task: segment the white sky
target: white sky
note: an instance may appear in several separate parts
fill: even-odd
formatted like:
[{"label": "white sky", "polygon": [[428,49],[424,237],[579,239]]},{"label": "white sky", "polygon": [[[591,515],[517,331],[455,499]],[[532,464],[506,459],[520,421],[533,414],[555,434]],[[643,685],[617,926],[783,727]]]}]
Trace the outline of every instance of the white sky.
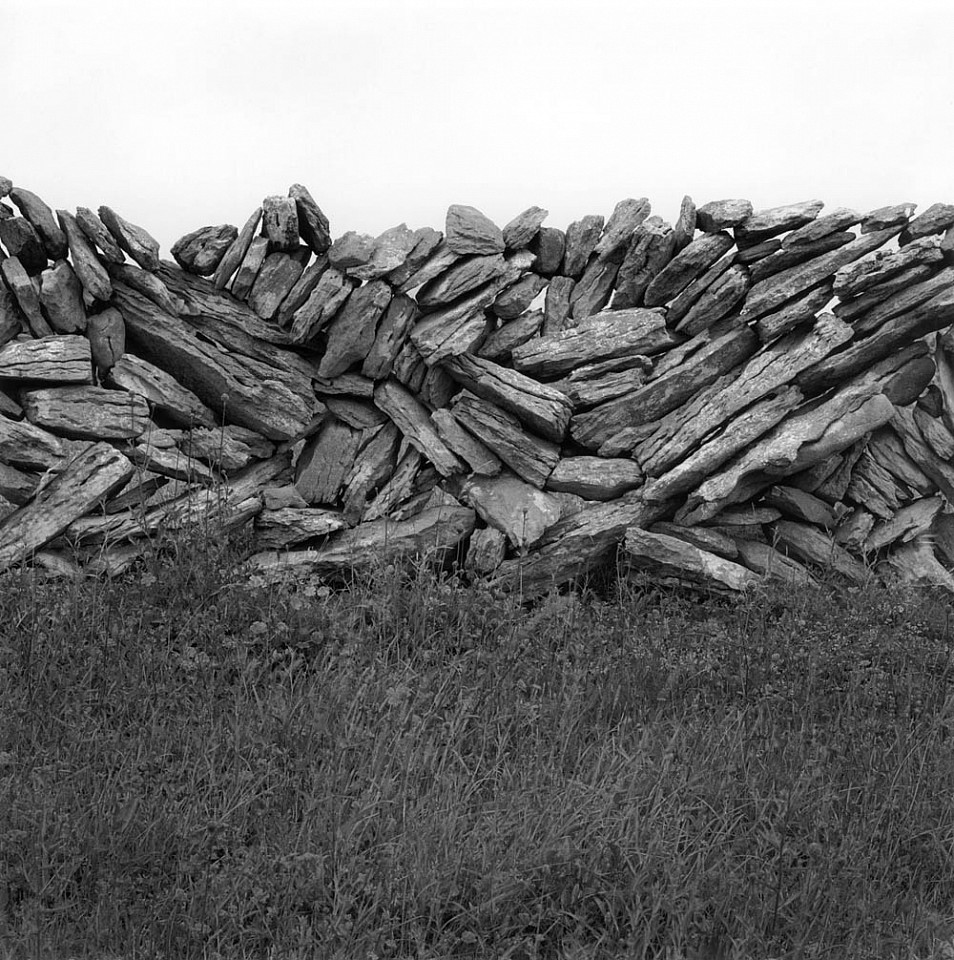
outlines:
[{"label": "white sky", "polygon": [[334,237],[350,229],[375,234],[399,222],[442,229],[449,203],[476,205],[501,225],[532,203],[550,210],[549,225],[561,227],[589,212],[608,215],[621,198],[648,196],[656,213],[672,221],[686,192],[697,201],[746,196],[758,208],[809,199],[865,210],[895,202],[954,202],[954,6],[950,0],[620,0],[4,0],[0,5],[0,172],[57,207],[109,205],[156,236],[166,254],[177,237],[204,224],[241,223],[262,198],[304,182],[330,219]]}]

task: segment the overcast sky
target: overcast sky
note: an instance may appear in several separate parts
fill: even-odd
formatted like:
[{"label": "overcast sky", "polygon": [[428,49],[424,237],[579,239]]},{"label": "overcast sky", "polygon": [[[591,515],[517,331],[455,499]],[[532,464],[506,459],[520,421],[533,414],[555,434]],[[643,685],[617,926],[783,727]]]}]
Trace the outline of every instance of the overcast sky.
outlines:
[{"label": "overcast sky", "polygon": [[950,0],[796,0],[580,0],[6,0],[0,16],[0,173],[41,195],[52,207],[109,205],[156,236],[165,254],[178,236],[206,224],[241,223],[263,197],[303,182],[329,217],[334,237],[350,229],[375,234],[397,223],[442,228],[449,203],[476,205],[501,225],[529,205],[547,207],[550,225],[561,227],[587,213],[609,214],[619,198],[647,196],[658,214],[672,221],[686,192],[698,202],[744,196],[759,208],[810,199],[864,210],[900,201],[954,202],[954,17]]}]

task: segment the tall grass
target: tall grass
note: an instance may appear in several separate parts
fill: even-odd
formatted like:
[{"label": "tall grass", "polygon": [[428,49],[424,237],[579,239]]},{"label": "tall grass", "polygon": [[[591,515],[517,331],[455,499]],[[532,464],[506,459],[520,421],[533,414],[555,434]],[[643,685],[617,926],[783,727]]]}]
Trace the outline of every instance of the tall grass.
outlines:
[{"label": "tall grass", "polygon": [[922,593],[870,587],[766,588],[737,601],[673,594],[631,577],[524,608],[517,598],[427,567],[383,566],[334,590],[317,582],[275,588],[240,575],[241,544],[185,535],[121,579],[62,582],[17,570],[0,586],[0,955],[18,957],[596,958],[953,957],[954,939],[954,665],[947,603]]}]

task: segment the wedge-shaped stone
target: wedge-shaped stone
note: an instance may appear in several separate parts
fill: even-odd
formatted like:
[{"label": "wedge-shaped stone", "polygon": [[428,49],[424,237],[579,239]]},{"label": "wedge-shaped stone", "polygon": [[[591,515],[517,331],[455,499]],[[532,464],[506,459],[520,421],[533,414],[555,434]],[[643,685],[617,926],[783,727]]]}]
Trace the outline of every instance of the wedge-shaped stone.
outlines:
[{"label": "wedge-shaped stone", "polygon": [[770,392],[792,381],[800,371],[808,369],[851,338],[851,328],[827,313],[819,318],[812,330],[805,333],[794,333],[760,350],[724,388],[719,391],[703,409],[686,418],[673,435],[664,427],[638,446],[634,453],[648,475],[658,476],[683,459],[706,435]]},{"label": "wedge-shaped stone", "polygon": [[459,499],[474,509],[485,522],[504,533],[511,544],[518,550],[524,550],[538,541],[548,528],[560,520],[562,509],[559,500],[509,473],[494,477],[473,477],[463,482],[458,493]]},{"label": "wedge-shaped stone", "polygon": [[688,285],[667,307],[667,323],[673,327],[677,326],[706,292],[733,266],[735,259],[735,254],[729,253],[718,260],[707,270]]},{"label": "wedge-shaped stone", "polygon": [[578,456],[561,458],[551,473],[546,484],[548,490],[575,494],[587,500],[609,501],[643,484],[643,475],[637,463],[631,459]]},{"label": "wedge-shaped stone", "polygon": [[348,274],[360,280],[368,281],[384,277],[401,267],[413,249],[418,239],[404,222],[385,231],[374,240],[370,260],[364,265],[350,269]]},{"label": "wedge-shaped stone", "polygon": [[799,563],[765,543],[754,540],[736,538],[734,542],[737,548],[739,562],[761,576],[784,581],[789,583],[810,585],[817,582],[809,571]]},{"label": "wedge-shaped stone", "polygon": [[34,336],[39,338],[52,336],[54,332],[43,315],[39,301],[38,290],[17,257],[12,256],[0,262],[0,273],[13,295],[20,309],[25,317]]},{"label": "wedge-shaped stone", "polygon": [[735,265],[718,278],[701,296],[676,327],[677,332],[692,336],[711,326],[738,307],[750,286],[750,278],[745,266]]},{"label": "wedge-shaped stone", "polygon": [[35,495],[33,500],[5,518],[0,524],[0,569],[5,569],[30,557],[32,553],[62,534],[74,520],[86,514],[99,502],[124,485],[135,470],[129,460],[108,443],[92,443],[83,453],[64,464],[56,477]]},{"label": "wedge-shaped stone", "polygon": [[876,517],[862,507],[855,507],[844,517],[834,533],[834,538],[836,543],[852,553],[861,554],[863,545],[874,526],[876,522]]},{"label": "wedge-shaped stone", "polygon": [[322,397],[346,395],[370,400],[373,395],[374,381],[358,374],[352,373],[347,373],[334,378],[324,378],[314,377],[313,382],[316,393]]},{"label": "wedge-shaped stone", "polygon": [[723,232],[709,234],[704,234],[694,240],[671,260],[656,276],[645,291],[644,301],[647,306],[655,306],[664,304],[677,296],[697,277],[704,273],[732,247],[733,243],[731,236]]},{"label": "wedge-shaped stone", "polygon": [[400,292],[407,293],[433,280],[438,277],[462,259],[462,255],[456,252],[442,239],[431,249],[428,256],[417,267],[399,286]]},{"label": "wedge-shaped stone", "polygon": [[100,261],[88,239],[73,216],[65,210],[57,210],[58,220],[67,238],[69,250],[75,272],[85,291],[93,298],[103,301],[108,301],[112,293],[111,283],[107,271]]},{"label": "wedge-shaped stone", "polygon": [[856,235],[849,231],[840,231],[826,236],[805,245],[782,249],[780,240],[769,240],[750,248],[738,251],[735,255],[738,262],[748,266],[753,284],[765,283],[769,278],[843,247],[857,239]]},{"label": "wedge-shaped stone", "polygon": [[374,402],[398,427],[411,444],[431,462],[441,475],[446,477],[463,472],[464,468],[460,461],[444,443],[431,421],[429,411],[414,395],[394,380],[387,380],[375,385]]},{"label": "wedge-shaped stone", "polygon": [[[883,519],[889,519],[900,509],[908,494],[907,489],[865,450],[858,459],[853,468],[844,496]],[[817,492],[826,497],[824,486]]]},{"label": "wedge-shaped stone", "polygon": [[899,204],[886,206],[871,211],[862,218],[862,233],[867,233],[895,226],[905,226],[913,214],[918,204],[908,202]]},{"label": "wedge-shaped stone", "polygon": [[262,218],[262,209],[260,205],[254,210],[228,247],[214,270],[213,281],[216,289],[223,289],[227,284],[244,259],[252,242],[255,232]]},{"label": "wedge-shaped stone", "polygon": [[628,198],[618,202],[603,231],[594,249],[595,254],[599,260],[622,260],[635,229],[650,215],[651,207],[648,198]]},{"label": "wedge-shaped stone", "polygon": [[759,577],[747,568],[677,538],[644,530],[637,527],[627,529],[623,547],[623,563],[628,568],[648,571],[656,582],[677,584],[681,586],[703,587],[715,591],[741,592],[758,581]]},{"label": "wedge-shaped stone", "polygon": [[532,262],[532,255],[524,249],[512,255],[507,262],[507,268],[505,272],[478,290],[475,294],[448,307],[428,315],[411,330],[410,339],[429,366],[447,358],[476,349],[485,339],[494,323],[485,312],[500,292],[517,280],[528,270]]},{"label": "wedge-shaped stone", "polygon": [[820,216],[801,227],[792,231],[782,238],[781,243],[783,249],[792,249],[809,245],[832,234],[847,230],[861,221],[862,217],[858,212],[849,208],[838,208],[827,215]]},{"label": "wedge-shaped stone", "polygon": [[451,250],[460,255],[478,254],[482,255],[504,252],[505,244],[502,232],[487,216],[472,206],[453,204],[448,208],[444,233],[446,241]]},{"label": "wedge-shaped stone", "polygon": [[488,447],[521,478],[534,486],[542,489],[559,459],[559,450],[556,444],[536,436],[525,430],[517,418],[497,405],[475,396],[464,390],[456,399],[452,411],[457,420]]},{"label": "wedge-shaped stone", "polygon": [[515,319],[526,311],[548,284],[547,279],[532,272],[526,275],[499,294],[491,308],[496,316],[505,320]]},{"label": "wedge-shaped stone", "polygon": [[315,288],[305,303],[292,314],[290,336],[292,342],[299,344],[308,343],[325,327],[344,305],[354,289],[353,282],[335,268],[330,268],[323,272]]},{"label": "wedge-shaped stone", "polygon": [[865,321],[863,315],[895,294],[915,287],[935,275],[937,271],[929,265],[919,265],[907,269],[895,276],[872,287],[859,296],[842,301],[834,306],[833,311],[839,318],[849,321],[858,321],[860,333]]},{"label": "wedge-shaped stone", "polygon": [[704,204],[696,210],[696,226],[701,230],[707,233],[714,233],[737,226],[753,214],[753,207],[750,201],[743,199],[726,199],[717,201],[711,201]]},{"label": "wedge-shaped stone", "polygon": [[378,427],[388,422],[388,417],[370,403],[352,397],[339,395],[331,395],[324,399],[330,413],[343,422],[356,429],[363,430]]},{"label": "wedge-shaped stone", "polygon": [[280,306],[303,273],[303,267],[300,261],[283,252],[276,251],[266,257],[255,279],[248,297],[248,304],[257,315],[263,319],[272,319],[278,311]]},{"label": "wedge-shaped stone", "polygon": [[773,531],[776,537],[778,547],[801,561],[811,564],[824,570],[830,568],[854,582],[863,583],[870,578],[865,566],[856,560],[835,542],[833,538],[812,526],[782,519],[774,525]]},{"label": "wedge-shaped stone", "polygon": [[310,540],[317,539],[347,528],[348,523],[340,511],[313,507],[282,507],[264,510],[255,517],[253,524],[253,549],[257,551],[275,551],[298,545]]},{"label": "wedge-shaped stone", "polygon": [[[865,451],[877,464],[885,469],[900,482],[922,497],[927,497],[936,492],[937,486],[908,455],[898,434],[889,426],[873,433],[867,440]],[[915,410],[915,422],[920,425],[921,421],[918,410]]]},{"label": "wedge-shaped stone", "polygon": [[917,465],[938,487],[950,503],[954,501],[954,466],[939,457],[924,438],[919,428],[911,407],[894,407],[894,417],[892,426],[901,440],[906,452]]},{"label": "wedge-shaped stone", "polygon": [[92,316],[88,321],[87,335],[94,364],[100,377],[104,377],[125,352],[125,325],[121,314],[115,307],[109,307],[105,310]]},{"label": "wedge-shaped stone", "polygon": [[217,424],[214,415],[196,396],[163,370],[134,355],[125,353],[109,371],[108,384],[139,395],[148,401],[153,409],[163,414],[179,426],[186,428],[197,426],[211,428]]},{"label": "wedge-shaped stone", "polygon": [[445,271],[423,285],[416,295],[415,299],[422,310],[432,310],[450,303],[474,291],[503,274],[506,269],[506,261],[501,254],[469,257],[457,261]]},{"label": "wedge-shaped stone", "polygon": [[891,580],[918,586],[940,587],[954,594],[954,576],[937,560],[930,538],[925,535],[894,550],[884,563],[878,566],[878,573],[886,580],[890,574]]},{"label": "wedge-shaped stone", "polygon": [[752,214],[734,229],[736,241],[740,249],[751,246],[790,230],[796,229],[815,219],[825,204],[821,200],[812,200],[758,211]]},{"label": "wedge-shaped stone", "polygon": [[[33,227],[25,218],[19,217],[0,217],[0,238],[9,256],[18,258],[28,276],[37,274],[47,267],[47,256],[41,240]],[[4,210],[10,209],[4,206]]]},{"label": "wedge-shaped stone", "polygon": [[149,408],[144,399],[136,394],[84,385],[71,385],[25,391],[21,395],[22,403],[27,419],[33,424],[62,436],[74,439],[119,439],[139,437],[149,425]]},{"label": "wedge-shaped stone", "polygon": [[125,264],[118,265],[110,265],[108,269],[111,280],[124,283],[151,301],[171,316],[176,316],[183,312],[185,306],[182,300],[174,297],[166,285],[157,274],[151,273],[131,264]]},{"label": "wedge-shaped stone", "polygon": [[909,222],[899,238],[899,242],[904,245],[923,237],[943,233],[954,224],[954,204],[935,203],[917,217]]},{"label": "wedge-shaped stone", "polygon": [[151,441],[148,434],[144,434],[137,443],[122,444],[121,450],[138,468],[164,477],[199,485],[210,485],[215,478],[211,470],[204,464],[188,456],[175,447],[158,446]]},{"label": "wedge-shaped stone", "polygon": [[0,349],[0,380],[8,379],[28,381],[43,381],[57,383],[92,384],[92,360],[89,341],[81,336],[54,336],[9,343]]},{"label": "wedge-shaped stone", "polygon": [[685,527],[677,524],[661,521],[651,525],[650,532],[667,536],[683,541],[705,551],[712,553],[729,560],[734,560],[739,556],[739,551],[734,540],[728,535],[707,527]]},{"label": "wedge-shaped stone", "polygon": [[836,513],[829,504],[807,492],[794,487],[783,485],[774,485],[762,498],[761,503],[778,509],[787,517],[829,530],[834,529],[838,520]]},{"label": "wedge-shaped stone", "polygon": [[249,294],[268,253],[269,241],[265,236],[258,236],[253,238],[231,282],[230,291],[234,297],[240,300],[245,300]]},{"label": "wedge-shaped stone", "polygon": [[627,529],[634,526],[646,528],[672,511],[673,503],[647,505],[641,499],[637,490],[610,502],[591,505],[561,520],[550,528],[527,556],[504,561],[499,567],[493,583],[505,589],[518,590],[526,600],[538,597],[591,571],[612,558]]},{"label": "wedge-shaped stone", "polygon": [[474,473],[484,476],[495,476],[502,471],[502,462],[488,447],[465,430],[457,421],[448,409],[435,409],[431,415],[431,419],[440,437],[448,448],[471,468]]},{"label": "wedge-shaped stone", "polygon": [[652,281],[669,262],[677,250],[683,249],[691,241],[691,233],[683,246],[678,248],[677,235],[672,226],[656,216],[651,216],[635,229],[615,281],[616,288],[612,302],[613,309],[625,309],[642,305],[645,292]]},{"label": "wedge-shaped stone", "polygon": [[353,429],[340,421],[330,418],[324,422],[318,432],[307,440],[297,460],[295,475],[295,487],[308,504],[335,504],[346,477],[351,470],[360,445],[361,432]]},{"label": "wedge-shaped stone", "polygon": [[585,365],[561,380],[550,385],[568,397],[575,409],[588,408],[627,395],[644,385],[652,368],[652,362],[648,357],[638,356],[615,361]]},{"label": "wedge-shaped stone", "polygon": [[726,507],[743,501],[781,477],[790,476],[848,447],[862,436],[887,423],[894,414],[894,407],[879,393],[845,390],[820,405],[814,404],[785,419],[769,433],[708,478],[688,497],[686,505],[676,515],[677,522],[692,524],[709,520]]},{"label": "wedge-shaped stone", "polygon": [[475,512],[469,508],[440,506],[429,509],[406,521],[377,520],[360,524],[352,529],[333,535],[326,544],[317,548],[276,553],[268,552],[253,555],[248,562],[248,570],[277,578],[290,577],[325,576],[335,573],[345,574],[354,569],[406,558],[439,558],[456,549],[473,531],[476,521]]},{"label": "wedge-shaped stone", "polygon": [[407,443],[403,443],[399,456],[398,465],[390,478],[381,488],[365,508],[364,522],[394,516],[400,509],[402,505],[424,490],[430,490],[441,479],[439,473],[432,467],[425,465],[424,459],[419,452]]},{"label": "wedge-shaped stone", "polygon": [[927,499],[922,499],[903,507],[889,520],[877,522],[861,548],[866,553],[872,553],[898,542],[906,543],[926,533],[930,530],[935,519],[944,506],[944,498],[937,496]]},{"label": "wedge-shaped stone", "polygon": [[229,473],[242,469],[256,460],[267,459],[275,453],[274,444],[252,431],[235,425],[225,425],[213,428],[195,427],[181,444],[180,448],[186,456],[200,460],[221,471]]},{"label": "wedge-shaped stone", "polygon": [[865,370],[918,338],[951,325],[954,321],[954,288],[948,288],[926,302],[884,323],[869,337],[851,345],[840,353],[822,360],[797,375],[796,382],[806,394],[813,394],[845,382],[854,375]]},{"label": "wedge-shaped stone", "polygon": [[575,286],[575,281],[567,277],[554,276],[550,278],[545,297],[543,335],[547,337],[558,336],[566,328],[573,325],[569,322],[572,292]]},{"label": "wedge-shaped stone", "polygon": [[617,262],[600,260],[593,256],[582,275],[576,282],[570,294],[570,312],[575,321],[591,316],[604,308],[609,301],[620,266]]},{"label": "wedge-shaped stone", "polygon": [[396,468],[401,435],[396,425],[388,421],[379,430],[373,431],[373,436],[360,450],[350,471],[345,479],[342,495],[345,511],[345,517],[350,524],[356,523],[363,517],[370,495],[390,478]]},{"label": "wedge-shaped stone", "polygon": [[32,225],[42,242],[47,256],[54,261],[64,259],[67,253],[67,240],[64,232],[58,225],[51,209],[41,198],[34,193],[21,187],[14,187],[8,194],[28,222]]},{"label": "wedge-shaped stone", "polygon": [[107,206],[100,206],[98,210],[99,216],[120,247],[124,251],[144,269],[154,272],[159,269],[159,246],[156,240],[142,228],[126,220]]},{"label": "wedge-shaped stone", "polygon": [[[762,317],[757,321],[756,326],[760,340],[764,343],[770,343],[779,337],[787,334],[799,327],[808,325],[814,322],[823,308],[832,300],[833,293],[831,283],[823,283],[790,301],[774,312]],[[835,308],[835,315],[844,320]]]},{"label": "wedge-shaped stone", "polygon": [[945,268],[935,275],[920,282],[916,282],[890,295],[859,316],[854,317],[852,321],[856,339],[870,335],[886,323],[933,299],[954,286],[954,268]]},{"label": "wedge-shaped stone", "polygon": [[81,332],[86,329],[87,320],[82,294],[82,285],[66,260],[59,260],[53,267],[43,271],[40,277],[41,286],[39,296],[41,306],[52,328],[58,333],[67,333]]},{"label": "wedge-shaped stone", "polygon": [[494,403],[518,417],[528,428],[543,437],[558,442],[564,438],[572,411],[572,404],[559,390],[488,360],[465,354],[445,361],[443,365],[454,379],[476,395]]},{"label": "wedge-shaped stone", "polygon": [[16,421],[0,416],[0,461],[12,466],[27,469],[47,470],[61,462],[67,446],[63,440],[46,430],[25,421]]},{"label": "wedge-shaped stone", "polygon": [[34,473],[22,471],[0,460],[0,496],[15,505],[21,506],[28,502],[34,495],[40,482],[40,476]]},{"label": "wedge-shaped stone", "polygon": [[514,320],[505,322],[488,336],[478,349],[477,355],[496,362],[509,363],[513,350],[529,341],[539,334],[544,324],[544,313],[540,310],[530,310]]},{"label": "wedge-shaped stone", "polygon": [[223,225],[202,227],[185,235],[175,242],[171,249],[172,256],[183,269],[205,276],[212,275],[232,243],[237,239],[238,231],[234,225],[224,223]]},{"label": "wedge-shaped stone", "polygon": [[325,353],[319,366],[318,374],[322,377],[333,377],[343,373],[355,363],[365,360],[374,342],[378,322],[391,300],[391,289],[384,281],[375,280],[353,291],[348,300],[333,321],[329,329]]},{"label": "wedge-shaped stone", "polygon": [[121,264],[125,262],[125,254],[110,230],[99,216],[89,208],[78,206],[76,210],[75,219],[88,240],[92,244],[99,250],[102,259],[109,264]]},{"label": "wedge-shaped stone", "polygon": [[269,240],[269,252],[281,251],[288,252],[296,250],[299,244],[299,227],[296,197],[268,196],[262,201],[262,228],[264,236]]},{"label": "wedge-shaped stone", "polygon": [[[317,402],[309,380],[294,362],[294,355],[262,344],[260,348],[265,360],[250,357],[210,342],[212,320],[207,318],[207,325],[201,338],[182,320],[171,317],[123,284],[117,284],[113,299],[125,319],[127,339],[136,353],[167,372],[174,372],[175,378],[226,421],[247,427],[272,440],[283,441],[301,436],[317,410]],[[228,321],[221,320],[218,325],[228,327]],[[238,340],[232,340],[233,347],[240,344]],[[278,365],[286,357],[284,367]]]},{"label": "wedge-shaped stone", "polygon": [[742,326],[706,343],[685,362],[628,394],[600,405],[587,412],[576,414],[571,421],[571,433],[575,441],[588,448],[597,450],[610,440],[623,447],[629,442],[630,430],[659,419],[682,405],[701,389],[751,357],[758,346],[758,338],[752,329]]},{"label": "wedge-shaped stone", "polygon": [[465,563],[466,569],[480,576],[488,576],[493,574],[499,567],[506,555],[507,547],[507,540],[505,534],[493,527],[475,529],[469,541]]},{"label": "wedge-shaped stone", "polygon": [[587,215],[568,226],[565,236],[565,247],[562,270],[563,275],[575,279],[580,279],[599,241],[604,225],[604,218],[600,215]]},{"label": "wedge-shaped stone", "polygon": [[434,252],[443,239],[442,233],[429,227],[419,228],[413,232],[414,245],[402,264],[387,274],[386,279],[393,287],[400,288],[421,268]]},{"label": "wedge-shaped stone", "polygon": [[[743,321],[756,319],[775,310],[793,298],[820,284],[834,275],[839,268],[877,249],[897,234],[899,228],[892,228],[855,239],[829,252],[813,258],[754,284],[748,293],[742,312]],[[757,278],[753,270],[753,279]]]},{"label": "wedge-shaped stone", "polygon": [[568,374],[580,365],[617,358],[655,355],[676,344],[677,340],[668,332],[663,314],[658,311],[638,308],[626,310],[609,310],[584,319],[576,328],[565,331],[557,338],[540,338],[532,340],[513,351],[513,363],[517,370],[534,377],[555,378]]},{"label": "wedge-shaped stone", "polygon": [[505,225],[502,230],[505,247],[509,250],[520,249],[529,245],[539,232],[541,226],[548,214],[547,210],[537,206],[531,206],[519,214]]},{"label": "wedge-shaped stone", "polygon": [[325,253],[331,245],[330,226],[329,221],[306,187],[300,184],[293,184],[289,189],[288,194],[295,202],[297,215],[298,231],[303,241],[318,255]]},{"label": "wedge-shaped stone", "polygon": [[834,293],[842,299],[859,295],[872,287],[893,277],[912,266],[926,264],[938,263],[943,259],[939,237],[926,237],[911,243],[893,252],[879,251],[871,257],[859,260],[841,267],[835,274],[834,283]]}]

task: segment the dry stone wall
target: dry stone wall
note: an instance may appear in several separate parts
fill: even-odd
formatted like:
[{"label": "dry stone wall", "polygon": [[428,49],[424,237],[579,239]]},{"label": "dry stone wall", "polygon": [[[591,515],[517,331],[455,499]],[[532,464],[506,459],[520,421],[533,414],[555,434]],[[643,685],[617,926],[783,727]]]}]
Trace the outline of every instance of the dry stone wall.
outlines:
[{"label": "dry stone wall", "polygon": [[654,216],[647,198],[620,200],[609,217],[586,215],[563,230],[545,225],[546,210],[530,206],[502,228],[471,206],[451,205],[442,230],[397,226],[376,237],[349,232],[333,240],[328,219],[303,185],[265,199],[242,225],[204,226],[180,238],[165,261],[151,235],[107,206],[53,211],[35,194],[0,177],[0,571],[27,562],[67,575],[122,572],[135,562],[154,533],[213,518],[253,528],[248,568],[266,578],[325,576],[387,556],[454,553],[473,572],[534,596],[614,556],[663,580],[737,591],[767,575],[809,581],[827,565],[858,581],[872,569],[887,577],[954,588],[954,331],[954,205],[936,203],[918,216],[907,202],[862,214],[812,201],[755,211],[746,199],[683,204],[675,225]]}]

